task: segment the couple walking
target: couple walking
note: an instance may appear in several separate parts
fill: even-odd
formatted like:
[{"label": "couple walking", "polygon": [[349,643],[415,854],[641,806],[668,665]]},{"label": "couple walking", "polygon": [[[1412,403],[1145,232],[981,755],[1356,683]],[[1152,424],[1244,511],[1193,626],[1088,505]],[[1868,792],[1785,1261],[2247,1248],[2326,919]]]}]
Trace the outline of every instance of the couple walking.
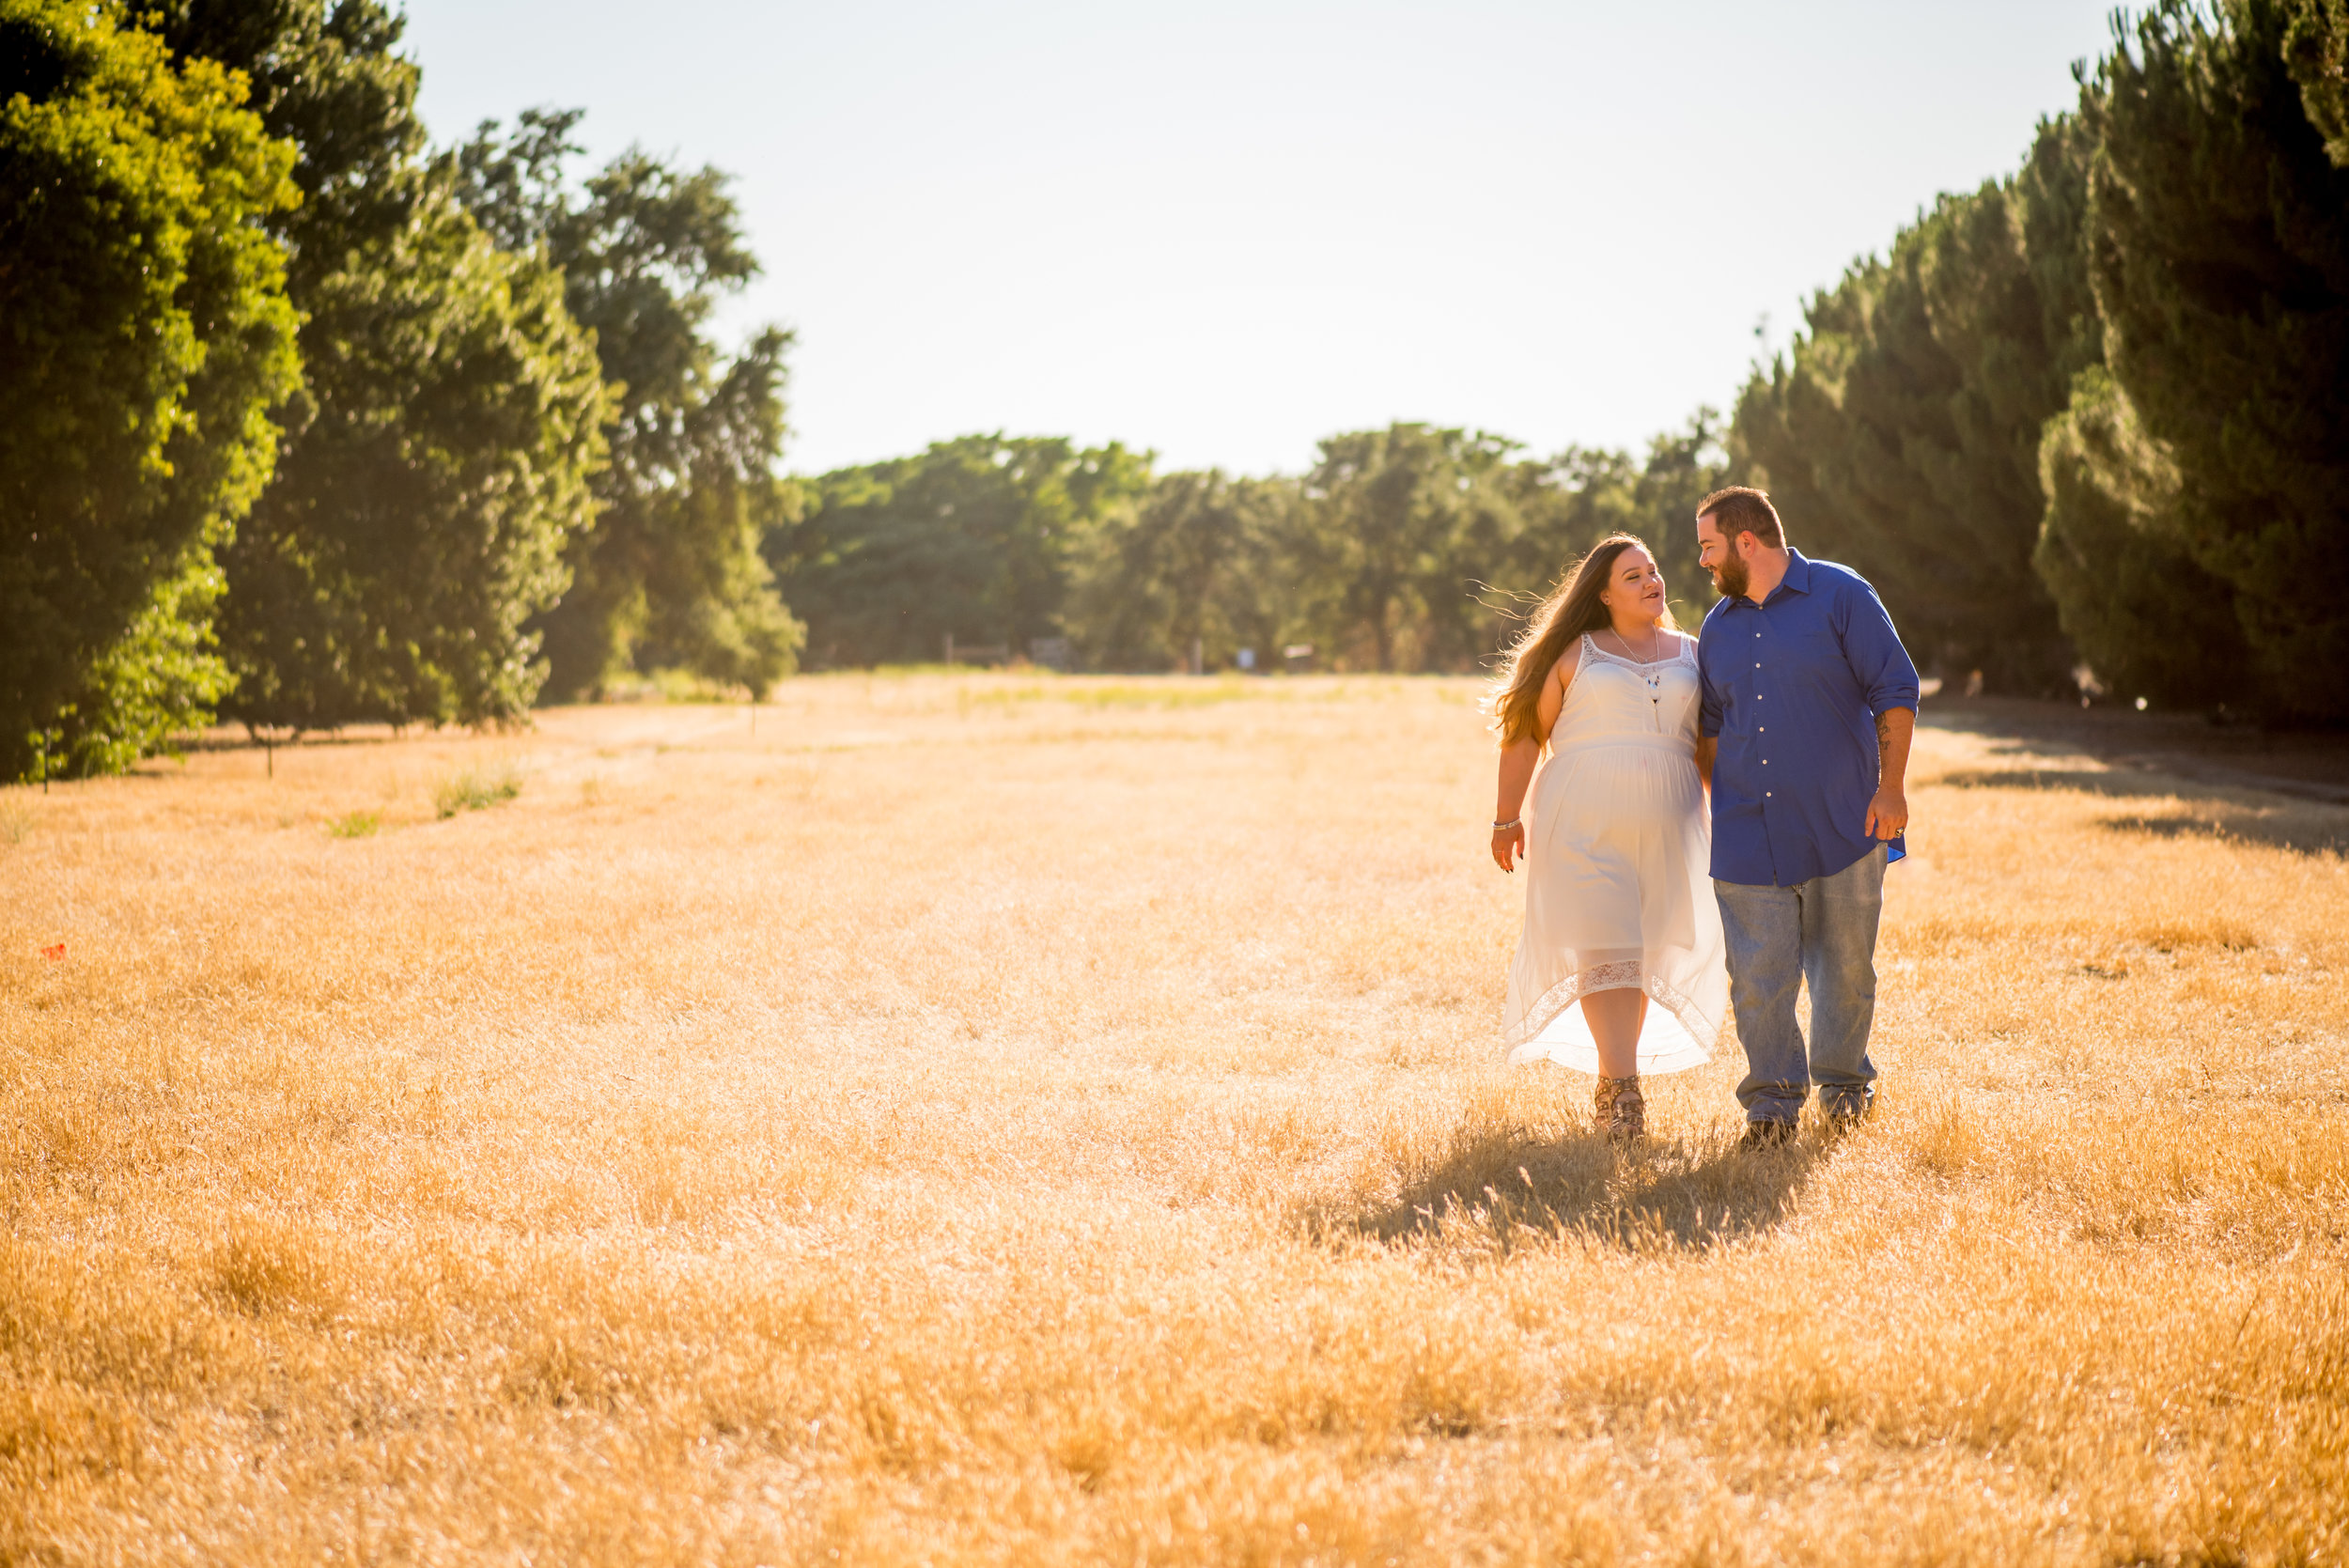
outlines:
[{"label": "couple walking", "polygon": [[[1875,952],[1886,865],[1904,855],[1904,779],[1919,692],[1916,671],[1878,598],[1856,572],[1792,551],[1766,493],[1739,486],[1706,497],[1696,516],[1700,560],[1723,596],[1692,640],[1674,627],[1657,560],[1640,539],[1617,534],[1590,553],[1541,607],[1509,658],[1493,706],[1502,747],[1492,854],[1506,872],[1522,857],[1528,871],[1526,923],[1509,979],[1503,1038],[1512,1063],[1548,1059],[1597,1076],[1597,1121],[1610,1139],[1645,1135],[1639,1074],[1678,1071],[1706,1061],[1730,1002],[1750,1069],[1738,1088],[1750,1148],[1786,1141],[1813,1083],[1831,1126],[1846,1126],[1868,1112],[1876,1074],[1866,1050],[1875,1009]],[[1809,1051],[1797,1017],[1797,989],[1807,979],[1812,1001]]]}]

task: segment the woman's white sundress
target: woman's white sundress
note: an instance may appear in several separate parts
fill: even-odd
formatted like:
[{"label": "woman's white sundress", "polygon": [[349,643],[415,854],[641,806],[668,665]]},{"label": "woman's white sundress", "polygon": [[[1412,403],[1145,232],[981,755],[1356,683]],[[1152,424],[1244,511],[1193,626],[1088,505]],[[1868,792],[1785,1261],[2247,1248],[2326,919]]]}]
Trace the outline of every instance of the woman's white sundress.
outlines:
[{"label": "woman's white sundress", "polygon": [[1596,1048],[1579,1002],[1585,994],[1613,988],[1642,989],[1651,1002],[1638,1045],[1638,1069],[1642,1075],[1685,1070],[1708,1061],[1727,1011],[1729,987],[1720,919],[1709,877],[1709,821],[1695,762],[1700,683],[1692,640],[1651,665],[1608,654],[1587,636],[1528,803],[1526,921],[1509,978],[1502,1042],[1512,1063],[1549,1060],[1583,1072],[1598,1073]]}]

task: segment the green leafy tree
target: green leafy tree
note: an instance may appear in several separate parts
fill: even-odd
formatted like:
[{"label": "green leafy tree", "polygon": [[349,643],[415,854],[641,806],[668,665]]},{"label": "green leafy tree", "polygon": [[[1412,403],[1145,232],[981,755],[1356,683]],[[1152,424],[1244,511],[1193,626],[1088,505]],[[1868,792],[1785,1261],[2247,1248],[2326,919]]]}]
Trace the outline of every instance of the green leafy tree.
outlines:
[{"label": "green leafy tree", "polygon": [[2319,722],[2349,719],[2349,692],[2336,674],[2349,660],[2349,554],[2341,550],[2341,520],[2349,487],[2349,172],[2328,156],[2325,131],[2310,117],[2292,43],[2308,12],[2285,0],[2228,0],[2208,14],[2182,0],[2162,0],[2106,58],[2082,93],[2081,117],[2097,143],[2090,179],[2089,261],[2112,383],[2178,480],[2159,534],[2176,540],[2204,574],[2227,585],[2251,663],[2247,675],[2267,710]]},{"label": "green leafy tree", "polygon": [[537,256],[501,252],[452,197],[449,181],[423,163],[424,132],[413,112],[418,69],[397,53],[403,23],[381,0],[165,0],[151,20],[177,52],[227,63],[254,81],[256,107],[272,133],[293,141],[303,204],[277,223],[303,325],[303,386],[291,408],[277,475],[223,558],[230,586],[220,614],[221,640],[241,682],[224,710],[256,727],[319,728],[369,720],[481,722],[511,720],[525,712],[545,675],[530,617],[555,602],[568,580],[561,551],[594,517],[587,479],[601,464],[602,388],[590,344],[565,308],[559,278]]},{"label": "green leafy tree", "polygon": [[565,544],[594,514],[589,481],[602,460],[603,387],[591,345],[564,308],[561,280],[537,258],[498,250],[446,194],[425,189],[404,225],[311,287],[305,422],[229,559],[232,584],[222,629],[242,680],[226,711],[257,727],[329,728],[354,722],[483,723],[516,721],[529,710],[547,672],[530,619],[557,601],[568,581]]},{"label": "green leafy tree", "polygon": [[510,135],[487,121],[449,163],[468,207],[504,246],[540,255],[562,272],[570,313],[593,331],[603,374],[615,394],[606,432],[613,460],[597,483],[603,515],[571,543],[572,588],[544,619],[557,695],[590,693],[617,670],[677,667],[759,691],[794,668],[805,631],[778,598],[761,541],[793,520],[797,490],[775,474],[785,437],[783,395],[789,334],[768,327],[729,361],[709,341],[709,318],[721,298],[757,275],[724,175],[711,167],[687,172],[631,148],[573,189],[564,171],[581,148],[569,139],[581,112],[526,111]]},{"label": "green leafy tree", "polygon": [[270,140],[234,75],[200,59],[174,67],[161,39],[123,27],[109,9],[39,0],[0,0],[0,777],[117,768],[208,717],[227,678],[205,634],[205,612],[219,588],[213,554],[269,476],[276,434],[270,416],[295,383],[294,316],[284,292],[282,256],[256,223],[292,205],[291,149]]},{"label": "green leafy tree", "polygon": [[1379,669],[1468,667],[1484,654],[1494,614],[1486,603],[1488,573],[1522,529],[1508,474],[1516,443],[1490,434],[1399,422],[1384,429],[1343,433],[1320,442],[1320,460],[1303,478],[1302,527],[1291,551],[1304,620],[1339,661]]},{"label": "green leafy tree", "polygon": [[1071,575],[1107,517],[1139,500],[1149,483],[1149,458],[1116,444],[1082,450],[1065,438],[1010,438],[995,433],[936,442],[919,455],[830,473],[811,482],[810,505],[802,520],[770,536],[768,547],[790,599],[808,619],[810,653],[824,667],[936,660],[950,635],[966,645],[1000,644],[1022,651],[1033,639],[1061,634]]},{"label": "green leafy tree", "polygon": [[1295,515],[1297,489],[1291,480],[1231,478],[1219,470],[1158,475],[1138,505],[1110,510],[1073,571],[1066,628],[1088,663],[1115,669],[1161,670],[1186,664],[1195,645],[1207,666],[1225,667],[1244,646],[1268,658],[1281,642],[1286,601],[1282,551]]}]

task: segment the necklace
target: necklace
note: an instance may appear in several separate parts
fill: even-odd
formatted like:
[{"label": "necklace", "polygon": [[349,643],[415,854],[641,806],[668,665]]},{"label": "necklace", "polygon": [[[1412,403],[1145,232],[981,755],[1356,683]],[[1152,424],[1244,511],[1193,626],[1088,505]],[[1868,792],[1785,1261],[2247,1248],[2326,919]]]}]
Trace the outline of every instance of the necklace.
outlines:
[{"label": "necklace", "polygon": [[1614,633],[1627,654],[1642,664],[1653,664],[1660,648],[1660,628],[1652,627],[1648,641],[1649,650],[1645,657],[1641,658],[1634,652],[1632,645],[1618,629]]}]

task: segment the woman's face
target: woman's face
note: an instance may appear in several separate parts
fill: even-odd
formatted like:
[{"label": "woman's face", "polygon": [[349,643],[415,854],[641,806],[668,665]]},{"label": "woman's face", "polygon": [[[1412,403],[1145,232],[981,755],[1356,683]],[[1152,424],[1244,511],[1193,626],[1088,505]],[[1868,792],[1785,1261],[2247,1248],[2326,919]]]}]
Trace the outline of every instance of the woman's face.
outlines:
[{"label": "woman's face", "polygon": [[1653,622],[1660,620],[1666,610],[1665,581],[1653,556],[1643,547],[1632,546],[1623,550],[1614,562],[1608,588],[1601,593],[1601,600],[1612,613]]}]

